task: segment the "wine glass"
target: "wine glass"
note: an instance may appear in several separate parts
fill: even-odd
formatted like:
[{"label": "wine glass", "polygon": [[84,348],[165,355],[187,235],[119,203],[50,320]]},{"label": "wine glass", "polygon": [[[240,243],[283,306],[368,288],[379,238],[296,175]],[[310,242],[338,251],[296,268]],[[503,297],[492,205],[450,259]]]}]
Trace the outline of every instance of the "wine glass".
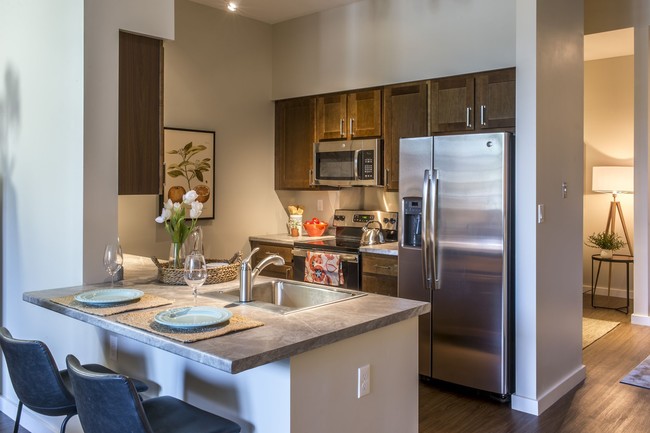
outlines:
[{"label": "wine glass", "polygon": [[123,264],[123,255],[121,247],[118,241],[117,243],[111,243],[106,245],[104,253],[104,264],[105,268],[111,277],[111,288],[115,287],[114,286],[114,277],[116,273],[120,270]]},{"label": "wine glass", "polygon": [[192,290],[194,301],[195,306],[199,288],[203,285],[207,278],[207,270],[205,258],[201,253],[193,252],[187,256],[185,260],[184,271],[184,280]]}]

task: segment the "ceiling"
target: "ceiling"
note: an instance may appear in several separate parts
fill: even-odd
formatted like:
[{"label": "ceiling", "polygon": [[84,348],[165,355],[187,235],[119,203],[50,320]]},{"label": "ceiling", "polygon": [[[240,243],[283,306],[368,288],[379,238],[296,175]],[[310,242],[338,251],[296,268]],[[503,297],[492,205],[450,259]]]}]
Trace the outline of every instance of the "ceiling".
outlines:
[{"label": "ceiling", "polygon": [[[299,17],[345,5],[357,2],[358,0],[229,0],[238,5],[237,13],[256,20],[270,24],[273,24]],[[226,11],[227,0],[190,0],[192,1]]]}]

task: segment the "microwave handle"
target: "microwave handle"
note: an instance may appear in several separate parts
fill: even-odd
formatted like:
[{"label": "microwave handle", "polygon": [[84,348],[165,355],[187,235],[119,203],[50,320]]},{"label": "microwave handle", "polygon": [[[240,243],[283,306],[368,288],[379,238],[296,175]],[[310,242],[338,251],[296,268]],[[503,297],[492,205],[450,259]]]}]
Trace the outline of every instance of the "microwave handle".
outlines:
[{"label": "microwave handle", "polygon": [[360,165],[362,161],[363,160],[359,159],[360,150],[355,150],[354,153],[354,179],[357,180],[359,179],[360,167]]}]

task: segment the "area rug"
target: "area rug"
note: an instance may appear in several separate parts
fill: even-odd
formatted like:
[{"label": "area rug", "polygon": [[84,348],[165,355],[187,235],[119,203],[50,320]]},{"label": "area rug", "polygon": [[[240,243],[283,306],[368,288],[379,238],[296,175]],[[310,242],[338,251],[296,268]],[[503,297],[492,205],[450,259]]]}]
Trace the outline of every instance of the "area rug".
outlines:
[{"label": "area rug", "polygon": [[623,378],[620,382],[626,384],[646,388],[650,388],[650,356],[649,356]]},{"label": "area rug", "polygon": [[611,331],[621,323],[619,322],[609,321],[587,318],[583,318],[583,332],[582,337],[583,341],[582,346],[583,349],[587,347]]}]

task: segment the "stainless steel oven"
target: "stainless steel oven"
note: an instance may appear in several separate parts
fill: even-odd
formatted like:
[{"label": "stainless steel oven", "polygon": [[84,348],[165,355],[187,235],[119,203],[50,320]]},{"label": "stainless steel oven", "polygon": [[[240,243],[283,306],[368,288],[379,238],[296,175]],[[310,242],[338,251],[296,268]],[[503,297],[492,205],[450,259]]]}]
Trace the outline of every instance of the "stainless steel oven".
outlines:
[{"label": "stainless steel oven", "polygon": [[397,241],[397,224],[398,212],[392,212],[356,210],[339,210],[334,211],[333,225],[336,229],[336,235],[335,239],[295,242],[293,250],[293,276],[294,280],[320,283],[311,278],[315,263],[308,263],[308,256],[313,261],[318,261],[320,266],[322,261],[329,261],[330,266],[333,261],[338,267],[327,270],[323,267],[317,271],[330,273],[332,278],[323,278],[327,285],[356,290],[361,290],[361,279],[362,263],[360,250],[363,227],[370,221],[380,221],[384,229],[384,234],[387,242]]}]

